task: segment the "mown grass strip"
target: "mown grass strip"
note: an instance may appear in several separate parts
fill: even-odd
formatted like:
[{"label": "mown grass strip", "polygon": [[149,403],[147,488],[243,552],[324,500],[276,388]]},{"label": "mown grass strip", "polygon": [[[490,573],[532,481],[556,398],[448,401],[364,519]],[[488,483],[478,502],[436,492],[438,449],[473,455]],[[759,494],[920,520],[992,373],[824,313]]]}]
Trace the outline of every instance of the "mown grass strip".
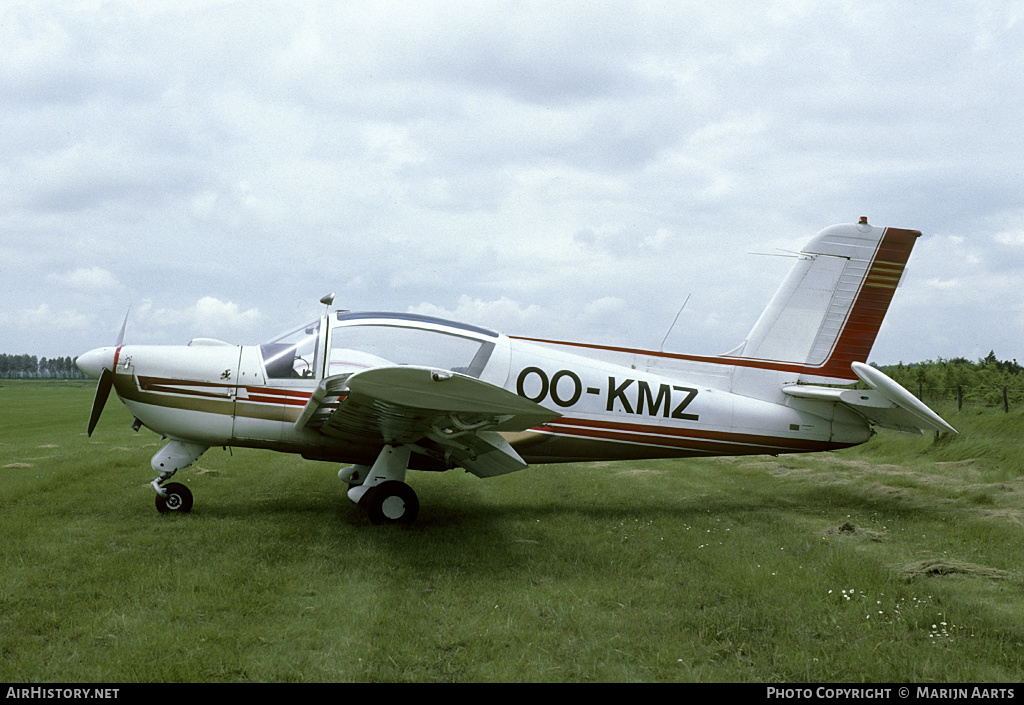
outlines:
[{"label": "mown grass strip", "polygon": [[[93,392],[90,385],[3,384],[0,396],[0,679],[7,681],[859,681],[1007,682],[1021,679],[1022,616],[1019,547],[1024,485],[1011,460],[1017,437],[1006,433],[1014,413],[948,418],[962,433],[951,440],[881,434],[861,449],[821,455],[542,466],[486,481],[458,472],[411,475],[423,506],[418,524],[408,528],[375,528],[345,497],[334,467],[271,452],[212,450],[180,477],[197,496],[191,516],[160,516],[154,508],[149,459],[161,442],[151,432],[131,433],[127,415],[112,403],[91,440],[83,433]],[[963,570],[911,569],[929,562]]]}]

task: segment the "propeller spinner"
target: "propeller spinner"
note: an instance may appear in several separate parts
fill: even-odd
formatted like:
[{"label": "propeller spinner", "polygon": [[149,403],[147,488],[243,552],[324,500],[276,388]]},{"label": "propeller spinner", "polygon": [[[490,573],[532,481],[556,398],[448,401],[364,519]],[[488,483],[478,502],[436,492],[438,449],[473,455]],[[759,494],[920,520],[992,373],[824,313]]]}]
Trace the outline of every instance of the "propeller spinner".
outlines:
[{"label": "propeller spinner", "polygon": [[113,370],[116,366],[117,358],[123,343],[130,307],[123,323],[115,346],[94,349],[76,358],[76,365],[86,374],[98,380],[96,391],[87,430],[90,437],[95,428],[108,398],[113,384]]}]

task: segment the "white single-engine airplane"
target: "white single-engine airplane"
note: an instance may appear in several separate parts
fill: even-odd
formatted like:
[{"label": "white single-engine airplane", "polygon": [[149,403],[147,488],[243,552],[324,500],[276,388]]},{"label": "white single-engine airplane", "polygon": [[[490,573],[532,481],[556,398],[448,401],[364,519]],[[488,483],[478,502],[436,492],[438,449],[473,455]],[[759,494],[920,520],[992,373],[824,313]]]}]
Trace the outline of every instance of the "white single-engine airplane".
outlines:
[{"label": "white single-engine airplane", "polygon": [[[831,226],[812,239],[742,345],[722,356],[701,356],[507,336],[484,328],[412,314],[329,311],[318,319],[261,346],[240,346],[209,339],[194,339],[186,346],[123,345],[124,327],[116,346],[94,349],[77,358],[77,366],[99,381],[88,427],[91,436],[112,387],[135,418],[134,430],[144,425],[169,439],[152,460],[158,510],[189,512],[193,495],[184,485],[167,481],[213,446],[239,446],[297,453],[308,459],[348,463],[338,474],[349,486],[347,494],[377,524],[414,522],[419,502],[406,480],[407,469],[440,471],[461,467],[482,478],[523,470],[531,463],[794,453],[839,449],[868,441],[872,425],[912,432],[956,431],[900,385],[865,363],[919,231],[871,227],[863,217],[859,224]],[[850,385],[860,379],[869,390],[824,385]]]}]

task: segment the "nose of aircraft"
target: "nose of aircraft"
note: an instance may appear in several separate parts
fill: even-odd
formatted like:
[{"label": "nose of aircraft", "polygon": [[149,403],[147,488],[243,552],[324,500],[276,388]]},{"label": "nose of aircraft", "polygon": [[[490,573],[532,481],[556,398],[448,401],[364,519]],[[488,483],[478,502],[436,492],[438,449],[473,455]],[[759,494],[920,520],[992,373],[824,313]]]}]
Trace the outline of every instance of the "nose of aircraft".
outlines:
[{"label": "nose of aircraft", "polygon": [[89,376],[98,380],[104,368],[113,370],[116,347],[101,347],[89,351],[83,354],[76,359],[76,364],[80,370]]}]

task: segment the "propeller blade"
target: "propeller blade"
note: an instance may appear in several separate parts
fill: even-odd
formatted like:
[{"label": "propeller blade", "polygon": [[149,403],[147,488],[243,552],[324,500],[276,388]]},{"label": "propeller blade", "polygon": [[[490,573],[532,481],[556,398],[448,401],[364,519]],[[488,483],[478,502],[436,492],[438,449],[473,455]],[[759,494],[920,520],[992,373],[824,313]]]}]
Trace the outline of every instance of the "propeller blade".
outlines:
[{"label": "propeller blade", "polygon": [[123,343],[124,338],[128,319],[130,312],[131,307],[129,307],[124,320],[116,343],[116,347],[121,347]]},{"label": "propeller blade", "polygon": [[97,386],[88,426],[88,434],[90,437],[96,426],[104,407],[110,392],[113,382],[113,374],[111,370],[103,367]]}]

